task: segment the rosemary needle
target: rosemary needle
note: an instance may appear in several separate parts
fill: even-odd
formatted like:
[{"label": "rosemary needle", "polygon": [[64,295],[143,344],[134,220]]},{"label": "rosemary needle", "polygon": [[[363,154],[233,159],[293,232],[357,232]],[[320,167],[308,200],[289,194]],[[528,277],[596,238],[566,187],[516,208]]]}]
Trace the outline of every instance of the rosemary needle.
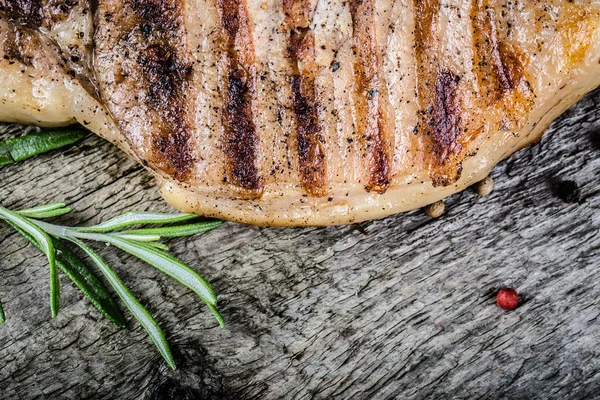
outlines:
[{"label": "rosemary needle", "polygon": [[0,167],[22,161],[43,153],[58,149],[75,143],[84,138],[88,134],[82,128],[68,128],[66,129],[53,129],[24,135],[24,136],[9,138],[0,142]]},{"label": "rosemary needle", "polygon": [[5,315],[2,304],[0,301],[0,324],[3,324],[5,321]]}]

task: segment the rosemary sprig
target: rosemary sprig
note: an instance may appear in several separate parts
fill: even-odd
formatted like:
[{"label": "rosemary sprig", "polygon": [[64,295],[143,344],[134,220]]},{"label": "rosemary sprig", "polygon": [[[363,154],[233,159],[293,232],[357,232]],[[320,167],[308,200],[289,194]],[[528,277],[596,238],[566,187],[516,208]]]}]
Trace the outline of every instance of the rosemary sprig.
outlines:
[{"label": "rosemary sprig", "polygon": [[[213,220],[201,220],[198,216],[190,214],[174,214],[143,212],[130,212],[91,227],[70,227],[52,224],[39,219],[63,215],[71,211],[62,203],[55,203],[17,211],[12,211],[0,206],[0,220],[4,220],[46,255],[50,265],[50,291],[52,317],[55,317],[59,309],[59,285],[57,267],[67,275],[82,291],[99,311],[118,326],[124,326],[124,319],[112,297],[88,266],[59,240],[66,240],[81,248],[100,271],[134,317],[146,331],[169,366],[175,369],[175,364],[170,349],[163,333],[155,320],[123,283],[111,267],[93,250],[82,241],[86,240],[107,243],[136,257],[175,279],[198,295],[206,304],[222,327],[223,319],[216,307],[217,298],[209,283],[190,267],[181,261],[167,253],[168,247],[158,241],[162,238],[190,236],[218,227],[222,222]],[[171,226],[129,229],[140,225],[169,225]],[[4,322],[4,311],[0,302],[0,323]]]}]

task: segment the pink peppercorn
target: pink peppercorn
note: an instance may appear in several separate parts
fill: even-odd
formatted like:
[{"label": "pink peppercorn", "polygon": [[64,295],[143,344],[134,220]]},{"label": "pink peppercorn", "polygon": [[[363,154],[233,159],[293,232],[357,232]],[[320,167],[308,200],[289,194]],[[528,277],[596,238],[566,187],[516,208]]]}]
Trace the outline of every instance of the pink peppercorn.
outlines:
[{"label": "pink peppercorn", "polygon": [[503,288],[498,292],[496,300],[497,304],[501,309],[506,310],[512,310],[516,308],[518,304],[519,298],[517,293],[514,289],[510,288]]}]

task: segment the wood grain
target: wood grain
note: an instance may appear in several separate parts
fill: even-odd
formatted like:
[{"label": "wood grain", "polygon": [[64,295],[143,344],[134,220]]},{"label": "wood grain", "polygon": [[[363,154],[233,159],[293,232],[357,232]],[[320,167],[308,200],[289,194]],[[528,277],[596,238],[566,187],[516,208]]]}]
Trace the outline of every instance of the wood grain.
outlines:
[{"label": "wood grain", "polygon": [[[309,399],[476,398],[578,399],[599,396],[600,381],[600,89],[562,116],[540,143],[509,158],[494,170],[495,193],[482,199],[468,190],[447,200],[447,215],[435,221],[417,211],[362,225],[369,234],[365,236],[355,226],[296,229],[259,228],[229,223],[217,230],[192,239],[173,240],[170,244],[175,254],[198,269],[216,288],[227,327],[221,330],[199,300],[175,282],[114,249],[100,250],[164,327],[180,369],[169,371],[140,327],[130,321],[128,330],[119,330],[107,323],[66,279],[61,278],[63,310],[55,320],[49,318],[47,268],[45,257],[4,225],[0,226],[0,294],[8,319],[0,328],[0,398],[5,399],[136,399]],[[62,199],[77,211],[59,220],[67,225],[93,223],[127,210],[168,210],[147,173],[108,143],[91,136],[81,144],[65,152],[48,155],[0,170],[0,202],[7,207],[21,207]],[[501,312],[493,302],[497,288],[513,285],[525,301],[513,312]],[[567,206],[555,195],[555,183],[569,178],[579,183],[585,202]]]}]

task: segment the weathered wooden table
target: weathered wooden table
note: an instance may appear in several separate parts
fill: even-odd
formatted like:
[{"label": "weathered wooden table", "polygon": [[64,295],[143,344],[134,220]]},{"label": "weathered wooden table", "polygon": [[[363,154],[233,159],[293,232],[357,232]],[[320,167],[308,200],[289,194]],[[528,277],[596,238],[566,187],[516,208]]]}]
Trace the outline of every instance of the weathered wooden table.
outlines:
[{"label": "weathered wooden table", "polygon": [[[48,268],[44,256],[5,226],[0,227],[0,294],[8,319],[0,329],[0,398],[205,399],[320,399],[455,398],[572,399],[600,397],[600,90],[592,94],[557,121],[542,142],[511,157],[494,170],[496,189],[491,197],[481,198],[468,191],[454,196],[447,201],[448,214],[436,221],[417,211],[366,224],[367,236],[354,226],[304,229],[257,228],[230,223],[196,238],[170,242],[175,253],[213,282],[227,326],[221,330],[204,306],[188,291],[149,267],[112,249],[102,252],[161,323],[174,350],[179,369],[172,372],[161,359],[143,330],[130,320],[129,329],[119,330],[101,317],[64,276],[62,280],[62,310],[58,318],[50,320],[47,289]],[[60,221],[69,224],[93,223],[130,209],[170,210],[159,198],[150,176],[113,146],[91,136],[77,147],[0,170],[0,201],[11,208],[62,199],[77,210]],[[522,305],[513,312],[502,312],[494,303],[496,290],[504,286],[515,286],[524,299]],[[555,182],[568,179],[579,182],[584,202],[567,206],[554,193]]]}]

